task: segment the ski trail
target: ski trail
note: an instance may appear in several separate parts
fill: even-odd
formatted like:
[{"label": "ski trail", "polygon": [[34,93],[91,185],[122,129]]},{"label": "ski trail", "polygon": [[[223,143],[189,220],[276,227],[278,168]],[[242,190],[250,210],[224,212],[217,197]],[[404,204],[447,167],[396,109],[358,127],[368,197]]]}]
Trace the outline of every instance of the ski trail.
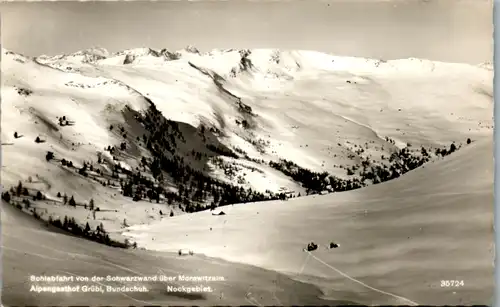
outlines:
[{"label": "ski trail", "polygon": [[245,297],[245,300],[250,303],[250,305],[254,306],[258,306],[260,307],[263,305],[261,305],[257,302],[255,302],[251,300],[247,297]]},{"label": "ski trail", "polygon": [[249,302],[251,302],[256,305],[260,307],[264,306],[262,305],[253,297],[251,297],[247,298],[246,296],[246,300]]},{"label": "ski trail", "polygon": [[[94,259],[99,261],[103,264],[107,266],[112,266],[129,272],[137,275],[138,276],[146,276],[134,270],[114,263],[104,259],[96,256],[60,250],[41,245],[35,243],[9,234],[4,234],[4,235],[12,237],[20,241],[36,246],[40,248],[44,248],[48,250],[69,256]],[[45,258],[50,259],[57,260],[62,258],[55,258],[39,254],[31,253],[27,253],[34,255]],[[95,264],[97,263],[90,262],[83,260],[77,260],[82,262],[91,264]],[[21,251],[10,248],[4,247],[2,248],[14,250],[19,252],[23,252]],[[69,260],[67,259],[61,259],[64,260]]]},{"label": "ski trail", "polygon": [[282,303],[279,299],[276,294],[278,281],[277,278],[274,283],[275,284],[274,291],[272,291],[273,297],[278,303],[281,306],[285,305],[283,304]]},{"label": "ski trail", "polygon": [[[51,248],[43,246],[38,246],[46,249],[70,256],[83,258],[82,257],[99,260],[98,261],[102,262],[101,265],[115,267],[129,272],[137,275],[138,276],[145,276],[145,275],[130,268],[125,267],[106,260],[95,256],[84,254],[69,252]],[[27,252],[7,247],[2,246],[3,249],[12,250],[21,253],[28,254],[39,257],[56,261],[63,261],[69,259],[56,258],[35,253]],[[257,299],[251,295],[245,297],[245,300],[253,305],[262,307],[263,305],[259,303]],[[146,303],[149,305],[155,304],[154,303],[143,301],[136,299],[124,293],[121,293],[125,296],[135,301],[142,303]],[[7,235],[32,245],[37,245],[29,241],[15,236]],[[93,264],[97,264],[92,262],[91,262],[80,259],[79,261],[84,263]],[[275,294],[271,290],[267,290],[273,294],[275,300],[279,301]],[[169,271],[181,274],[179,271],[169,270]],[[71,275],[80,276],[69,272],[64,272]],[[227,283],[221,283],[227,286],[231,285]],[[94,282],[101,285],[103,285],[98,282]],[[158,268],[161,270],[164,268]]]},{"label": "ski trail", "polygon": [[311,255],[308,251],[308,254],[300,270],[297,275],[298,275],[302,274],[303,270],[304,270],[309,259]]},{"label": "ski trail", "polygon": [[363,286],[376,292],[390,296],[410,303],[410,304],[414,306],[418,306],[419,304],[409,299],[390,293],[370,286],[356,279],[328,264],[312,254],[311,252],[307,251],[307,253],[311,255],[314,259],[328,267],[343,276]]},{"label": "ski trail", "polygon": [[35,256],[46,259],[56,261],[63,261],[68,259],[58,258],[52,257],[36,253],[24,251],[13,248],[7,247],[2,245],[2,249],[5,250],[9,250],[23,254]]}]

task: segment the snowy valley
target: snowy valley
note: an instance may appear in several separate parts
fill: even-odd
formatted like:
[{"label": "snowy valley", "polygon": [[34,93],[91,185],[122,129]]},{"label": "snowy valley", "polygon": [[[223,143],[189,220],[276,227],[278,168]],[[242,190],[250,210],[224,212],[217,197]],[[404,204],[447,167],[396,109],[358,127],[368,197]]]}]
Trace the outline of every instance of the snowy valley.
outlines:
[{"label": "snowy valley", "polygon": [[[388,61],[336,56],[313,51],[294,51],[267,49],[198,51],[194,46],[177,51],[140,48],[111,53],[99,47],[67,55],[27,57],[2,48],[2,199],[49,224],[109,245],[175,253],[180,249],[276,271],[321,288],[324,297],[367,304],[489,304],[493,231],[493,71],[491,66],[447,63],[412,58]],[[465,279],[471,286],[448,292],[438,287],[440,279]],[[316,254],[301,250],[310,240],[321,244]],[[333,251],[324,248],[334,239],[341,247]]]}]

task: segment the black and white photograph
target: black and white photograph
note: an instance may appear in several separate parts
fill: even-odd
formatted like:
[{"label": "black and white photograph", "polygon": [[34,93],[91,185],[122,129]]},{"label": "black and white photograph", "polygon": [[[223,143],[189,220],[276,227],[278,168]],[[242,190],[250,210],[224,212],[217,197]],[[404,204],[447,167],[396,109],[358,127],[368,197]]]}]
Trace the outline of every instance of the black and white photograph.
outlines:
[{"label": "black and white photograph", "polygon": [[493,0],[183,0],[175,1],[91,1],[0,2],[1,34],[1,193],[2,307],[23,306],[397,306],[492,305],[494,301],[494,197]]}]

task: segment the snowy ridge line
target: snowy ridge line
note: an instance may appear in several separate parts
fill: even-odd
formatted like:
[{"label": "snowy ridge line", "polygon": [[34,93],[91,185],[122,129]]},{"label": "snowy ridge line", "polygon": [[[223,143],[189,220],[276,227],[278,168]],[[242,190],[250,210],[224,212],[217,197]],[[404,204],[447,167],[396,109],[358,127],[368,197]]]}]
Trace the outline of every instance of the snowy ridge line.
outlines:
[{"label": "snowy ridge line", "polygon": [[[176,53],[183,52],[188,52],[202,57],[207,55],[211,55],[215,53],[224,53],[248,50],[272,50],[278,52],[315,52],[317,51],[308,49],[268,48],[242,48],[236,49],[232,48],[226,49],[215,48],[201,52],[194,45],[189,45],[184,48],[178,49],[156,48],[146,47],[132,48],[111,52],[104,48],[100,47],[95,47],[71,53],[52,55],[43,54],[38,56],[28,56],[15,52],[5,48],[1,49],[22,56],[26,58],[57,61],[69,57],[74,56],[95,55],[106,59],[125,54],[131,54],[139,50],[148,51],[158,55],[158,57],[164,52]],[[404,61],[425,61],[433,64],[436,63],[463,64],[458,62],[449,62],[434,60],[430,60],[423,58],[413,57],[386,59],[388,60],[358,56],[345,56],[330,52],[320,52],[326,55],[338,58],[339,57],[364,60],[370,60],[377,61],[383,64],[391,62]],[[493,70],[493,62],[487,61],[485,62],[471,64],[487,70]],[[189,0],[192,1],[219,1],[217,0]],[[284,0],[289,2],[293,2],[298,0]],[[169,0],[172,1],[183,1],[181,0]],[[270,0],[274,2],[279,0]],[[395,0],[387,0],[391,2]],[[252,0],[258,2],[259,0]],[[94,51],[100,51],[97,53]]]},{"label": "snowy ridge line", "polygon": [[[97,78],[97,77],[83,73],[80,71],[66,71],[52,65],[41,62],[38,58],[39,57],[33,57],[33,62],[43,67],[51,69],[67,74],[76,74],[80,75],[84,77],[93,78],[97,79]],[[152,101],[139,91],[121,80],[107,76],[99,76],[98,78],[101,78],[114,82],[118,85],[120,85],[124,87],[134,93],[140,96],[144,99],[150,103],[152,103]]]}]

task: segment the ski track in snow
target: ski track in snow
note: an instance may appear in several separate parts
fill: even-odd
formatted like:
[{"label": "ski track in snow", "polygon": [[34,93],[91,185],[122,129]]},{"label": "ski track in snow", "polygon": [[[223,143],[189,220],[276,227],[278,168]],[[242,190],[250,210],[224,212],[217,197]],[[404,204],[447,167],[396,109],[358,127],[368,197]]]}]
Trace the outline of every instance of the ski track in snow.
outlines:
[{"label": "ski track in snow", "polygon": [[387,295],[398,299],[411,304],[411,305],[415,306],[419,305],[419,304],[411,300],[391,293],[375,288],[364,283],[352,277],[347,274],[328,264],[312,254],[310,251],[306,251],[309,255],[319,262],[323,264],[334,271],[348,279],[349,279],[369,289],[385,295]]}]

